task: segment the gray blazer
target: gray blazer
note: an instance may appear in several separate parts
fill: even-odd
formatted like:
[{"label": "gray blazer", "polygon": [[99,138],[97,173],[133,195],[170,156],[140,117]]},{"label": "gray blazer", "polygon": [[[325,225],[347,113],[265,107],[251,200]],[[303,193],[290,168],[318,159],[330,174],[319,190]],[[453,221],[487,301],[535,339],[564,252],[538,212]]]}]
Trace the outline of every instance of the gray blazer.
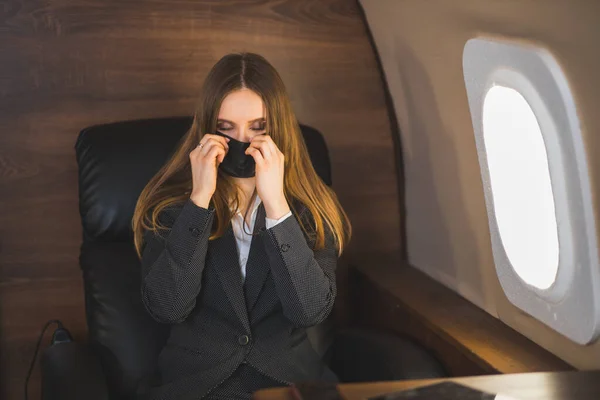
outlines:
[{"label": "gray blazer", "polygon": [[[142,296],[146,309],[155,320],[172,325],[168,341],[159,356],[155,375],[143,389],[142,398],[161,399],[199,399],[228,378],[240,364],[247,363],[267,376],[283,384],[309,380],[335,380],[335,376],[324,364],[309,342],[305,329],[323,321],[331,312],[336,295],[335,273],[337,253],[330,235],[326,236],[326,249],[312,252],[312,242],[303,232],[295,215],[291,216],[270,229],[265,229],[265,212],[263,204],[259,206],[247,264],[246,279],[242,279],[231,223],[224,237],[208,241],[214,218],[214,209],[204,209],[189,200],[183,204],[164,209],[159,218],[170,230],[157,234],[145,231],[142,258]],[[298,217],[310,221],[308,208],[302,207]]]}]

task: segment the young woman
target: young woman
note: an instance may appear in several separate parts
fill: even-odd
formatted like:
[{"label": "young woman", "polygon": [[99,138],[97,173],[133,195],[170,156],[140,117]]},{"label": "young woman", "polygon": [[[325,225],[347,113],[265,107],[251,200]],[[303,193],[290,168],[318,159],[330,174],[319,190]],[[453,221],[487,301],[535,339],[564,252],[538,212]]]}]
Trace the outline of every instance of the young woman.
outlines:
[{"label": "young woman", "polygon": [[155,372],[139,389],[140,397],[151,399],[247,399],[258,389],[311,380],[336,380],[335,376],[322,362],[308,341],[305,329],[323,321],[331,312],[336,295],[335,264],[351,234],[351,225],[336,196],[320,179],[313,168],[282,80],[274,68],[260,55],[246,53],[225,55],[212,69],[205,80],[192,125],[172,157],[151,180],[140,195],[132,222],[136,249],[141,259],[141,296],[148,312],[155,320],[171,325],[169,340],[159,356]]}]

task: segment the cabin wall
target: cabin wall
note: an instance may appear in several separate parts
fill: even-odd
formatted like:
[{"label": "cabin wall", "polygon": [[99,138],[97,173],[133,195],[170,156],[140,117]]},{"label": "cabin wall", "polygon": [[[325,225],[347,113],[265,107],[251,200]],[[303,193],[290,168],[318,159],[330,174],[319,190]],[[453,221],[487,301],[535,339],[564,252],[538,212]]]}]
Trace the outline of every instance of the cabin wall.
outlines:
[{"label": "cabin wall", "polygon": [[[22,397],[22,385],[42,326],[48,319],[60,318],[80,341],[86,338],[83,291],[78,261],[81,232],[78,212],[77,173],[73,146],[79,131],[86,126],[120,120],[192,114],[200,85],[209,68],[224,54],[234,51],[251,51],[263,54],[280,72],[286,84],[299,120],[322,131],[330,148],[335,188],[354,225],[354,238],[344,257],[350,263],[368,263],[376,253],[383,264],[396,265],[401,251],[400,211],[395,153],[381,79],[358,4],[355,0],[235,1],[220,0],[146,1],[10,1],[4,2],[0,22],[0,359],[1,399],[14,399]],[[36,393],[37,380],[33,382],[31,393]]]},{"label": "cabin wall", "polygon": [[495,272],[483,190],[462,68],[463,47],[468,39],[481,35],[506,38],[540,45],[550,50],[558,60],[566,74],[576,100],[583,131],[597,216],[600,176],[600,137],[596,134],[600,129],[600,114],[596,111],[600,100],[600,54],[598,50],[600,3],[596,1],[548,0],[542,2],[536,1],[508,0],[492,2],[480,0],[361,0],[382,64],[393,101],[401,137],[404,165],[407,251],[409,263],[441,282],[574,366],[585,369],[600,368],[600,342],[585,347],[577,345],[512,306],[503,293]]}]

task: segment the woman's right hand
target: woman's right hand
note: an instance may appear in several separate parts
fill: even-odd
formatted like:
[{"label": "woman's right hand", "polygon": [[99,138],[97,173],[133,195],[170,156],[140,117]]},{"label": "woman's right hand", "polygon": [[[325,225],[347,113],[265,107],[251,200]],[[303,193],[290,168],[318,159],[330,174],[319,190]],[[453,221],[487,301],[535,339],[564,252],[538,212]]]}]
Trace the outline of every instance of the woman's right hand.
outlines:
[{"label": "woman's right hand", "polygon": [[222,136],[210,134],[205,134],[196,148],[189,154],[192,171],[192,192],[190,196],[191,200],[197,205],[201,207],[208,208],[209,203],[216,189],[217,175],[217,170],[219,165],[223,160],[229,148],[228,143],[229,139]]}]

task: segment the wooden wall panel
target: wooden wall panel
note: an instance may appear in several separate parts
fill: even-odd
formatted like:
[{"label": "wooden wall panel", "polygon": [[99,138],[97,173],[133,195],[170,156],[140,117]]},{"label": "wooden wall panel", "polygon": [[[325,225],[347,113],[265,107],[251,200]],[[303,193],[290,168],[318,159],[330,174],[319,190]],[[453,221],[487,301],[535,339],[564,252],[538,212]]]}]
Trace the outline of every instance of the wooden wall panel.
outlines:
[{"label": "wooden wall panel", "polygon": [[85,338],[82,286],[77,260],[81,235],[77,204],[77,173],[73,147],[79,129],[94,124],[127,119],[191,114],[205,72],[223,55],[232,51],[254,51],[262,54],[277,67],[287,85],[299,120],[322,130],[330,147],[335,188],[354,224],[355,236],[344,258],[355,263],[367,263],[373,253],[393,258],[400,254],[399,201],[391,130],[380,77],[359,9],[354,0],[220,1],[179,0],[86,1],[78,0],[10,0],[0,2],[0,195],[0,339],[1,399],[22,398],[22,387],[38,333],[47,319],[60,318],[79,339]]}]

